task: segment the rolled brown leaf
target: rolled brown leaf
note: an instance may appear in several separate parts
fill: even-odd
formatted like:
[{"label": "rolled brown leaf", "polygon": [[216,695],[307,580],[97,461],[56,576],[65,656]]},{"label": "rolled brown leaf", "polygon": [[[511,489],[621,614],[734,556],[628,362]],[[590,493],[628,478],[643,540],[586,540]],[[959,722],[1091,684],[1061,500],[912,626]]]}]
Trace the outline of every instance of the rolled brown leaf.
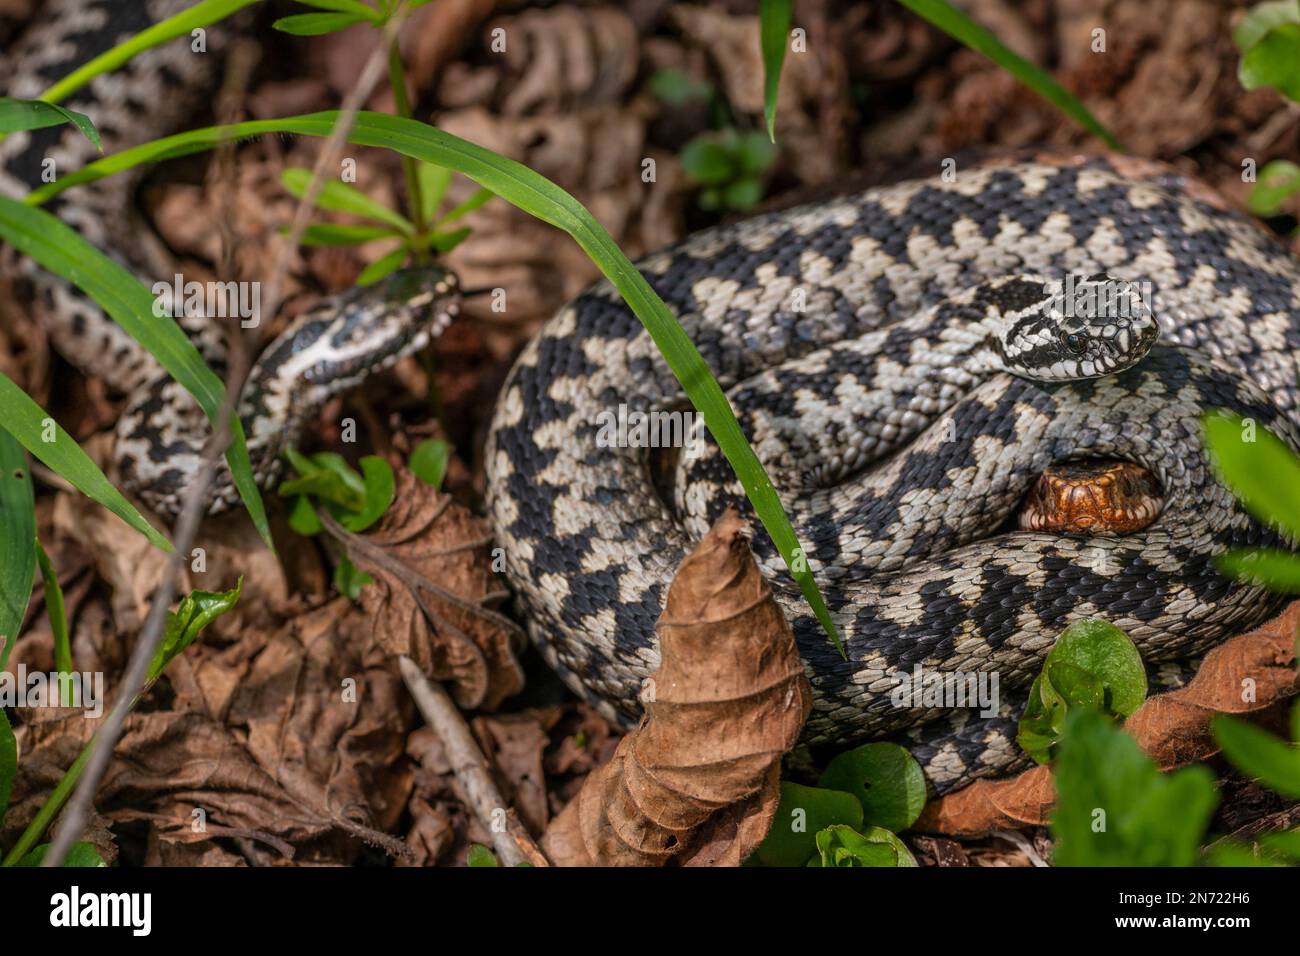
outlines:
[{"label": "rolled brown leaf", "polygon": [[781,757],[797,742],[811,706],[811,692],[789,625],[752,558],[746,525],[737,514],[728,511],[680,565],[658,624],[662,664],[646,684],[646,713],[640,725],[623,739],[610,762],[594,771],[544,835],[543,848],[557,865],[738,865],[763,840],[776,808]]},{"label": "rolled brown leaf", "polygon": [[[1300,621],[1300,601],[1295,601],[1279,615],[1253,631],[1231,639],[1208,653],[1194,677],[1185,687],[1149,698],[1125,723],[1125,730],[1135,737],[1144,751],[1164,770],[1203,760],[1219,751],[1208,725],[1217,713],[1246,714],[1261,711],[1300,691],[1300,680],[1295,667],[1296,634]],[[1050,768],[1036,767],[1000,782],[981,780],[928,804],[914,828],[920,831],[966,837],[983,836],[993,830],[1045,825],[1055,800]]]}]

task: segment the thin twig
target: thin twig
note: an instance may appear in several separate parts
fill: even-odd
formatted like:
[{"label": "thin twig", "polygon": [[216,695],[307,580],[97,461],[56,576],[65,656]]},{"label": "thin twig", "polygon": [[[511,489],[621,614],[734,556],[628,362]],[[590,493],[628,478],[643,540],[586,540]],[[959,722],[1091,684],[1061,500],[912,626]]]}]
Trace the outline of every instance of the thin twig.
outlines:
[{"label": "thin twig", "polygon": [[[176,584],[206,511],[206,498],[219,460],[230,442],[230,425],[250,369],[249,362],[235,362],[228,376],[227,386],[211,439],[207,442],[200,467],[188,488],[173,537],[173,549],[135,646],[119,694],[110,713],[95,736],[90,758],[54,832],[51,847],[42,860],[42,866],[59,866],[85,828],[93,798],[106,771],[128,715],[144,687],[151,661],[162,639],[167,614],[175,596]],[[404,0],[385,27],[383,38],[367,61],[317,159],[309,186],[296,210],[295,218],[275,257],[263,302],[265,315],[274,316],[278,310],[292,252],[298,247],[324,183],[327,169],[333,168],[361,108],[386,70],[388,46],[398,32],[406,14]],[[254,354],[263,329],[260,321],[253,329],[248,354]]]},{"label": "thin twig", "polygon": [[412,659],[404,655],[398,659],[401,675],[426,722],[441,741],[456,777],[460,783],[472,810],[490,834],[494,848],[501,862],[508,867],[528,862],[533,865],[548,865],[545,857],[504,799],[492,778],[490,767],[459,710],[441,684],[428,680]]}]

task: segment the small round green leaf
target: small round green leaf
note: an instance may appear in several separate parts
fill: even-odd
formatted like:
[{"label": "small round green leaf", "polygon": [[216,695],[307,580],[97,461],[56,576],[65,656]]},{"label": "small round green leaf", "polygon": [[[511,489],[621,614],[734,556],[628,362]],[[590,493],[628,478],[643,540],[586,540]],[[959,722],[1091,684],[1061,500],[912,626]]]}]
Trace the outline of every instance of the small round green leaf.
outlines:
[{"label": "small round green leaf", "polygon": [[920,766],[908,751],[897,744],[882,742],[866,744],[831,759],[819,781],[819,786],[851,793],[862,803],[864,823],[898,832],[904,830],[915,822],[926,802],[926,782]]}]

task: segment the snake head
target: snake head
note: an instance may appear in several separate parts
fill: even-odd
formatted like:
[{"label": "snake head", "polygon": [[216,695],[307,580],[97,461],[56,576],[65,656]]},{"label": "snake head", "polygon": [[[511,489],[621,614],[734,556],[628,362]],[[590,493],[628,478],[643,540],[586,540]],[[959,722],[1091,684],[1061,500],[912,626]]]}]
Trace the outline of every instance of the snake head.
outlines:
[{"label": "snake head", "polygon": [[295,404],[307,407],[318,405],[329,397],[352,388],[375,371],[389,367],[400,358],[418,351],[447,327],[459,310],[460,292],[456,275],[438,267],[402,269],[368,286],[359,287],[329,299],[297,319],[267,349],[258,363],[260,389],[293,393]]},{"label": "snake head", "polygon": [[992,302],[990,309],[999,313],[994,324],[1005,371],[1033,380],[1051,382],[1093,378],[1129,369],[1144,357],[1159,336],[1157,322],[1138,284],[1103,273],[1084,276],[1069,274],[1063,280],[1021,276],[987,282],[991,290],[981,297]]}]

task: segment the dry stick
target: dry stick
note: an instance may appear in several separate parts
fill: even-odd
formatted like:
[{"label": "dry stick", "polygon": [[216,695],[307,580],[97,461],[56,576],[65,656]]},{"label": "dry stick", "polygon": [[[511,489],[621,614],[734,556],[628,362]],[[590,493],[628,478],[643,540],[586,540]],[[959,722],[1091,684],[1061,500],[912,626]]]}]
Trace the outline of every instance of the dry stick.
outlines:
[{"label": "dry stick", "polygon": [[[413,660],[403,654],[399,659],[401,675],[427,724],[441,740],[456,777],[464,788],[466,799],[491,836],[496,853],[504,865],[513,866],[523,863],[546,865],[545,857],[512,811],[508,811],[506,802],[492,779],[490,767],[459,710],[441,684],[428,680]],[[505,814],[505,829],[496,821],[501,813]]]},{"label": "dry stick", "polygon": [[[91,755],[55,830],[51,845],[42,862],[42,866],[59,866],[85,828],[93,798],[110,761],[127,716],[143,688],[151,661],[162,639],[166,617],[175,594],[177,580],[206,511],[206,497],[219,459],[230,442],[230,424],[251,365],[244,361],[232,367],[212,437],[205,446],[201,466],[188,488],[173,537],[174,547],[134,649],[123,683],[123,688],[103,725],[95,735]],[[361,108],[386,70],[388,47],[405,17],[404,1],[384,29],[383,40],[366,62],[356,85],[347,97],[334,126],[319,155],[307,190],[297,209],[290,231],[284,238],[273,264],[264,311],[273,316],[280,306],[282,288],[288,272],[290,255],[298,246],[324,184],[326,167],[333,166]],[[255,325],[249,354],[254,351],[261,332]]]}]

